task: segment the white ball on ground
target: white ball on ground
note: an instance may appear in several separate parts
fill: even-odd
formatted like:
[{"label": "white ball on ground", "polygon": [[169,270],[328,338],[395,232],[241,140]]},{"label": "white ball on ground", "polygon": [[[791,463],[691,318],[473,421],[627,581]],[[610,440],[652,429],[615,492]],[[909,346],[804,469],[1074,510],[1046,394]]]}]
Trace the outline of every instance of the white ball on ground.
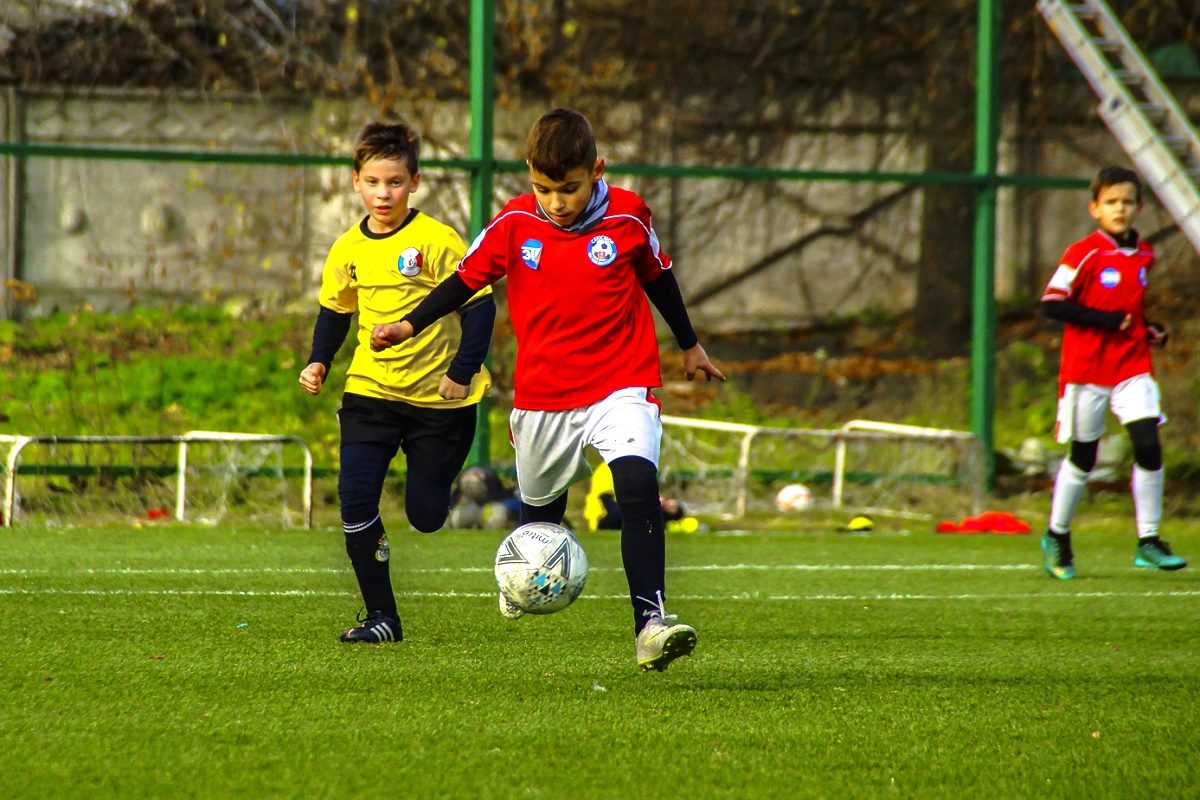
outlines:
[{"label": "white ball on ground", "polygon": [[527,614],[550,614],[568,607],[583,590],[588,574],[588,561],[581,544],[571,531],[559,525],[545,522],[531,522],[517,528],[502,541],[497,551],[494,566],[494,574],[500,592],[514,605]]},{"label": "white ball on ground", "polygon": [[807,486],[799,483],[787,484],[779,490],[775,498],[776,508],[781,512],[793,512],[808,509],[813,505],[813,494]]}]

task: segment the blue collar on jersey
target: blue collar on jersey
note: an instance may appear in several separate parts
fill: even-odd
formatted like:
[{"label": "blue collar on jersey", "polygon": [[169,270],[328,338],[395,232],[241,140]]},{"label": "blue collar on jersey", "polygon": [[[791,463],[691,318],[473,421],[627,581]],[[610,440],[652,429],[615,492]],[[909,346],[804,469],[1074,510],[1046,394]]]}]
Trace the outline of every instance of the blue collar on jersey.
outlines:
[{"label": "blue collar on jersey", "polygon": [[[550,223],[567,231],[579,233],[585,232],[595,226],[607,212],[609,204],[609,190],[605,181],[601,179],[595,183],[588,203],[585,208],[571,225],[565,227],[559,226],[547,217],[546,218]],[[538,210],[545,218],[545,213],[538,203]]]}]

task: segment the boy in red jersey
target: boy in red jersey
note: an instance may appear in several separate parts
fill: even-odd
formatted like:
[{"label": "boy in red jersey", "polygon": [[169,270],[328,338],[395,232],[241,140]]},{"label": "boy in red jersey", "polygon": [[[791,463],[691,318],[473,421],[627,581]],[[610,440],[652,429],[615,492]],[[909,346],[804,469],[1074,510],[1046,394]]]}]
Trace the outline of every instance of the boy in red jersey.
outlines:
[{"label": "boy in red jersey", "polygon": [[[660,247],[647,206],[636,193],[607,185],[591,126],[584,116],[570,109],[554,109],[536,120],[527,139],[527,162],[533,191],[511,200],[472,243],[454,275],[443,282],[418,307],[394,323],[375,326],[371,347],[382,350],[406,340],[483,288],[506,276],[509,310],[517,342],[514,407],[510,419],[523,521],[562,522],[569,485],[591,472],[583,450],[592,445],[610,467],[622,517],[621,550],[633,608],[637,658],[642,670],[664,670],[673,659],[692,653],[696,631],[665,612],[665,542],[657,473],[661,431],[658,404],[649,389],[662,385],[658,346],[647,297],[664,317],[682,351],[685,378],[725,379],[697,341],[667,254]],[[509,619],[521,615],[500,596],[501,613]]]},{"label": "boy in red jersey", "polygon": [[1166,420],[1161,410],[1159,388],[1154,377],[1149,346],[1162,346],[1168,337],[1163,327],[1144,318],[1145,286],[1154,261],[1153,247],[1140,239],[1132,225],[1143,204],[1139,176],[1126,168],[1110,167],[1101,170],[1091,186],[1090,214],[1098,223],[1098,230],[1069,246],[1044,292],[1041,305],[1048,316],[1064,323],[1056,435],[1059,442],[1070,442],[1070,456],[1063,461],[1055,481],[1049,525],[1041,540],[1045,568],[1052,577],[1065,580],[1075,577],[1069,527],[1095,462],[1109,407],[1130,435],[1135,463],[1131,483],[1138,537],[1134,565],[1174,571],[1187,565],[1159,536],[1163,491],[1162,452],[1157,428]]}]

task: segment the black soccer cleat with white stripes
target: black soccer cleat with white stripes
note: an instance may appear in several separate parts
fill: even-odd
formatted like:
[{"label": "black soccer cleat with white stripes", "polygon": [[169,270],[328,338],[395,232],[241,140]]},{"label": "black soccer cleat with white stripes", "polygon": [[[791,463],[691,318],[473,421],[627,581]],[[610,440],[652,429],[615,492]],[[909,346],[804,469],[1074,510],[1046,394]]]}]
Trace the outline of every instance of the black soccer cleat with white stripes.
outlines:
[{"label": "black soccer cleat with white stripes", "polygon": [[399,642],[403,640],[403,634],[401,624],[398,618],[386,615],[381,612],[376,611],[370,613],[364,618],[359,618],[360,625],[349,629],[340,636],[340,641],[348,643],[367,643],[376,644],[386,642]]}]

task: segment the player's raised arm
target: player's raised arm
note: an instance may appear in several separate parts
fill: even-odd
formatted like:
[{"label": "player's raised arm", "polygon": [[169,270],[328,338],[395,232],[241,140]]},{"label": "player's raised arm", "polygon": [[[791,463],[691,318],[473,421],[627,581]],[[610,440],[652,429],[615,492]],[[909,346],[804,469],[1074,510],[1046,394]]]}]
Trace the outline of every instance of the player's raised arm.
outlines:
[{"label": "player's raised arm", "polygon": [[395,323],[384,323],[374,326],[371,337],[371,350],[380,351],[404,341],[414,336],[442,317],[458,309],[477,292],[467,287],[457,273],[450,276],[443,281],[422,300],[414,310]]},{"label": "player's raised arm", "polygon": [[1051,298],[1042,300],[1043,313],[1049,318],[1062,322],[1088,327],[1093,327],[1111,331],[1123,330],[1129,327],[1131,320],[1130,314],[1120,311],[1105,311],[1085,306],[1069,300]]}]

